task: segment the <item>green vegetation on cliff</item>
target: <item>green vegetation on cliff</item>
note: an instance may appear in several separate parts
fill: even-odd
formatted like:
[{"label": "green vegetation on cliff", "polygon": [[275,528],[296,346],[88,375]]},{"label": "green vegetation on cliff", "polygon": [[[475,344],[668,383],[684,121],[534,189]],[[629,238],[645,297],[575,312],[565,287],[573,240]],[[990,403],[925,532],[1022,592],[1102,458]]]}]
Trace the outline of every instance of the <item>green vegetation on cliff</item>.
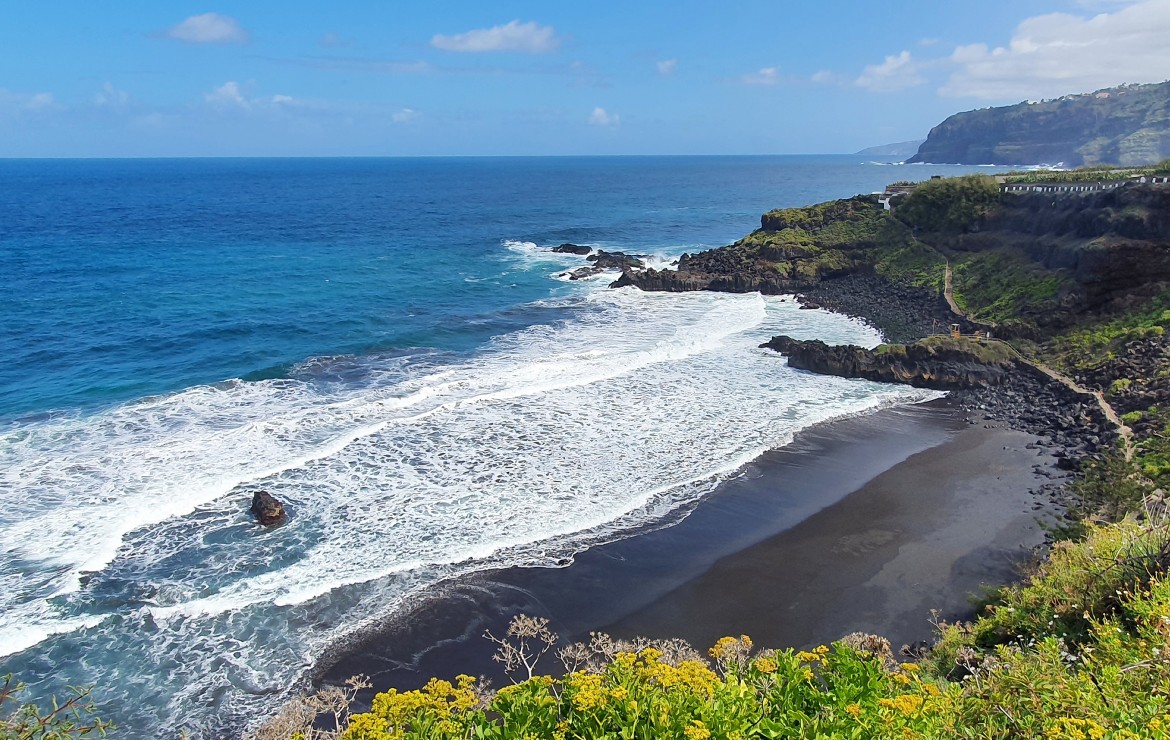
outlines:
[{"label": "green vegetation on cliff", "polygon": [[1065,273],[1045,270],[1016,250],[960,254],[952,262],[954,300],[972,319],[996,325],[1002,331],[1016,334],[1033,332],[1035,318],[1055,308],[1062,293],[1070,288],[1072,282]]},{"label": "green vegetation on cliff", "polygon": [[994,178],[980,175],[935,179],[923,183],[896,204],[896,217],[917,231],[948,234],[968,232],[1000,200],[1000,190]]},{"label": "green vegetation on cliff", "polygon": [[1097,164],[1148,165],[1170,157],[1170,82],[1148,85],[1128,85],[1038,102],[1030,101],[1010,106],[969,111],[953,115],[931,130],[927,139],[909,162],[976,164],[1010,164],[1061,163],[1072,167]]},{"label": "green vegetation on cliff", "polygon": [[806,207],[774,210],[764,214],[761,220],[762,227],[728,248],[739,251],[752,259],[759,260],[789,279],[814,280],[850,271],[870,269],[893,280],[905,279],[916,285],[941,291],[946,262],[937,252],[918,242],[904,224],[889,218],[873,196],[858,196],[853,198],[828,202]]},{"label": "green vegetation on cliff", "polygon": [[970,336],[953,337],[948,334],[941,334],[924,338],[910,345],[902,344],[881,344],[873,350],[876,355],[894,356],[904,358],[909,355],[908,347],[920,347],[931,353],[939,354],[952,353],[961,354],[983,363],[991,365],[1012,362],[1017,356],[1005,343],[979,341]]}]

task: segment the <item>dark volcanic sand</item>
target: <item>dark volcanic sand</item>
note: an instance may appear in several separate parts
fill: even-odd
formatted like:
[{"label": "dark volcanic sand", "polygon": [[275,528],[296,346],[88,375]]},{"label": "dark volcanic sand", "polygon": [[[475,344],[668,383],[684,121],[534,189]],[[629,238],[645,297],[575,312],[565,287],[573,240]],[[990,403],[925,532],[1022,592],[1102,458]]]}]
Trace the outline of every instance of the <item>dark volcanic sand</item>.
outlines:
[{"label": "dark volcanic sand", "polygon": [[[1003,584],[1044,538],[1031,490],[1041,485],[1033,466],[1052,464],[1047,454],[1024,448],[1035,438],[1020,432],[968,423],[954,406],[943,402],[890,409],[805,430],[791,445],[767,453],[702,501],[682,522],[590,549],[565,568],[508,568],[447,584],[415,609],[339,651],[319,675],[328,684],[361,672],[373,677],[376,690],[417,688],[431,676],[450,678],[459,673],[484,674],[501,681],[489,643],[480,637],[486,627],[500,635],[511,616],[519,612],[548,617],[558,634],[576,641],[596,629],[618,636],[681,637],[704,649],[725,634],[750,634],[759,646],[782,647],[827,643],[855,630],[883,634],[896,646],[931,637],[931,609],[948,619],[970,614],[969,596],[986,584]],[[541,667],[553,673],[560,665],[550,654]]]}]

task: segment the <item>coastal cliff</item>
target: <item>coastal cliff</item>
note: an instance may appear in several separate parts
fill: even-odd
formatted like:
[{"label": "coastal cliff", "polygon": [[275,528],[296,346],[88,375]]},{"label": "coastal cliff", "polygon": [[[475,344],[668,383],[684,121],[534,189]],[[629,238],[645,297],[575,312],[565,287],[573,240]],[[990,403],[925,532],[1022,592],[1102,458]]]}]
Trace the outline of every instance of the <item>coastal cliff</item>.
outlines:
[{"label": "coastal cliff", "polygon": [[861,196],[807,207],[772,211],[761,216],[761,228],[731,245],[681,257],[676,270],[627,270],[613,285],[657,291],[711,290],[732,292],[797,293],[814,304],[868,318],[896,342],[917,339],[937,324],[956,320],[941,299],[948,261],[952,270],[954,300],[973,321],[996,327],[997,335],[1041,339],[1092,317],[1127,308],[1153,296],[1170,277],[1170,187],[1132,184],[1110,190],[1081,193],[1001,193],[991,177],[969,177],[923,183],[911,194],[898,199],[893,214],[883,211],[875,196]]},{"label": "coastal cliff", "polygon": [[[806,307],[821,307],[857,316],[880,328],[890,344],[872,351],[776,338],[764,345],[785,353],[792,368],[957,391],[960,403],[975,413],[990,413],[1022,429],[1048,437],[1063,450],[1070,468],[1105,464],[1120,430],[1094,398],[1115,406],[1134,433],[1136,457],[1154,487],[1170,483],[1170,446],[1162,442],[1170,425],[1170,338],[1170,186],[1129,183],[1107,191],[1002,193],[992,177],[975,176],[931,181],[894,200],[892,214],[882,210],[875,197],[865,196],[763,214],[760,228],[732,245],[680,258],[677,271],[627,270],[614,286],[634,285],[647,290],[716,290],[797,293]],[[1011,341],[1030,355],[1030,362],[959,353],[936,337],[917,342],[954,322],[964,336],[979,328]],[[944,282],[954,309],[944,300]]]},{"label": "coastal cliff", "polygon": [[1133,165],[1152,164],[1170,156],[1170,82],[1147,85],[1128,85],[1042,101],[1027,101],[1011,106],[982,109],[955,114],[931,130],[927,139],[907,162],[973,164],[1013,164],[1060,163],[1069,167],[1102,164]]}]

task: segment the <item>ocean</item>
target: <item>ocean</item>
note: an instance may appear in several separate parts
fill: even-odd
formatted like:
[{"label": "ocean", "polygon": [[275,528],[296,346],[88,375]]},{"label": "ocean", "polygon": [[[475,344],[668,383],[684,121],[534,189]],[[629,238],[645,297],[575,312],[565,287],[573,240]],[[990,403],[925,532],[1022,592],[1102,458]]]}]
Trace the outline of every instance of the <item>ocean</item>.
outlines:
[{"label": "ocean", "polygon": [[[861,322],[760,294],[652,294],[607,288],[614,273],[572,282],[562,275],[585,259],[549,251],[562,241],[640,254],[663,266],[682,254],[729,243],[755,228],[763,211],[879,190],[888,182],[986,169],[944,166],[898,166],[854,156],[763,156],[753,157],[83,160],[0,160],[0,567],[0,674],[15,673],[39,697],[92,683],[100,714],[119,725],[113,737],[214,736],[252,724],[306,686],[318,657],[354,631],[394,616],[410,599],[460,575],[506,565],[561,566],[583,549],[669,522],[747,462],[815,423],[929,397],[915,389],[804,374],[757,345],[775,333],[875,346],[880,334]],[[291,519],[272,530],[256,525],[247,507],[260,488],[284,500]]]}]

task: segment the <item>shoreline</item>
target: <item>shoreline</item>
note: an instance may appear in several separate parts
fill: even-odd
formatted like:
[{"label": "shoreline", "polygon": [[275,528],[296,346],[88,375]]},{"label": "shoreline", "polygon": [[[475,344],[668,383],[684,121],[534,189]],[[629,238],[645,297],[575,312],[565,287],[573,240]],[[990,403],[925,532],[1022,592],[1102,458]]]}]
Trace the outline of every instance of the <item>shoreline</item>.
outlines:
[{"label": "shoreline", "polygon": [[[932,609],[948,620],[972,614],[968,597],[983,585],[1002,585],[1045,539],[1036,517],[1053,509],[1037,494],[1049,481],[1055,459],[1036,436],[991,423],[972,423],[959,403],[944,399],[823,423],[802,431],[790,445],[766,452],[694,506],[682,520],[670,526],[649,526],[632,536],[588,549],[563,568],[514,567],[481,573],[445,584],[381,626],[324,657],[316,669],[314,684],[336,684],[357,673],[372,676],[375,691],[419,688],[430,676],[451,679],[459,673],[486,674],[496,686],[508,683],[491,659],[492,645],[481,637],[486,628],[500,635],[518,612],[546,617],[564,642],[587,639],[590,631],[606,631],[617,637],[685,638],[703,651],[724,634],[750,634],[758,645],[780,648],[826,643],[856,630],[884,634],[897,646],[930,638]],[[554,674],[561,664],[548,654],[539,669]]]}]

